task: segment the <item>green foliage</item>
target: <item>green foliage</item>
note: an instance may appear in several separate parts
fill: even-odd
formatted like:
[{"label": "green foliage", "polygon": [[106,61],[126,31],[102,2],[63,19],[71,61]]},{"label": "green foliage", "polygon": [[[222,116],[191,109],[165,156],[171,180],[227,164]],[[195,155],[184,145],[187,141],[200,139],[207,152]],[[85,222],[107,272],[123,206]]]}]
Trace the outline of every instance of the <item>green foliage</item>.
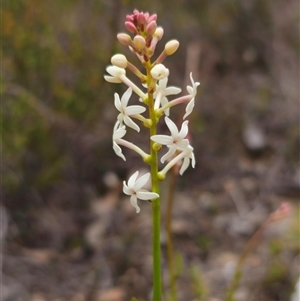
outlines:
[{"label": "green foliage", "polygon": [[192,290],[194,293],[196,298],[200,300],[203,298],[206,298],[208,295],[208,288],[204,280],[200,270],[198,266],[194,265],[193,264],[190,268],[190,274],[191,280]]},{"label": "green foliage", "polygon": [[202,235],[198,235],[198,237],[196,239],[196,243],[199,248],[204,252],[208,252],[211,248],[212,246],[212,242],[211,237],[208,236],[204,234],[200,234]]}]

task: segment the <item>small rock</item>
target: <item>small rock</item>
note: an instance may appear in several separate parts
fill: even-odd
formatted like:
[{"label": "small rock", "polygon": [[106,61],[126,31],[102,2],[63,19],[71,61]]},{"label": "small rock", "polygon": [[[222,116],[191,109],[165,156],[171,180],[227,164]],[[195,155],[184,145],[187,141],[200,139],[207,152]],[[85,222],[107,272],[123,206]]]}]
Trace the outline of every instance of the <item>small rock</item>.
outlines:
[{"label": "small rock", "polygon": [[243,137],[244,142],[248,150],[249,150],[253,152],[259,152],[265,149],[267,145],[265,133],[263,132],[262,128],[257,125],[253,123],[249,123],[244,130]]},{"label": "small rock", "polygon": [[99,293],[96,299],[96,301],[123,301],[125,297],[125,292],[122,288],[116,287],[112,288],[111,288],[103,292]]}]

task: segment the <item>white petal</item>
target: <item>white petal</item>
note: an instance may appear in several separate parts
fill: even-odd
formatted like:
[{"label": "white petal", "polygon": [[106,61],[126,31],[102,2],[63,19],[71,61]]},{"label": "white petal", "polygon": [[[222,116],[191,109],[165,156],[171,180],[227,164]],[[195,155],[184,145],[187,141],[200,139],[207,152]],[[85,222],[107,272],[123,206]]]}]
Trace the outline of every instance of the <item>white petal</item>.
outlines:
[{"label": "white petal", "polygon": [[166,117],[165,116],[165,121],[171,133],[172,137],[177,137],[179,133],[178,134],[178,130],[175,124],[170,118]]},{"label": "white petal", "polygon": [[138,125],[132,121],[132,119],[125,115],[124,118],[124,123],[129,127],[130,127],[138,132],[140,131],[140,129]]},{"label": "white petal", "polygon": [[169,149],[169,151],[161,158],[161,162],[164,163],[165,160],[167,160],[172,157],[175,153],[177,149],[178,148],[174,145],[172,145]]},{"label": "white petal", "polygon": [[173,142],[173,138],[169,136],[165,135],[154,135],[150,137],[152,141],[153,141],[160,144],[165,145],[171,145]]},{"label": "white petal", "polygon": [[113,148],[117,156],[121,157],[125,162],[126,160],[126,159],[122,152],[122,150],[119,145],[115,142],[113,142]]},{"label": "white petal", "polygon": [[121,104],[123,108],[127,107],[128,103],[129,100],[132,94],[132,88],[128,88],[123,95],[121,99]]},{"label": "white petal", "polygon": [[130,202],[132,206],[136,209],[136,213],[139,213],[140,211],[140,209],[138,205],[137,204],[137,197],[136,195],[132,195],[130,199]]},{"label": "white petal", "polygon": [[114,96],[114,102],[115,106],[119,112],[120,110],[121,112],[121,103],[118,93],[115,93]]},{"label": "white petal", "polygon": [[114,66],[108,66],[106,69],[107,72],[114,77],[118,78],[119,77],[122,75],[125,75],[126,73],[125,69]]},{"label": "white petal", "polygon": [[132,195],[133,191],[132,190],[127,187],[129,186],[127,186],[125,181],[123,181],[123,192],[127,195]]},{"label": "white petal", "polygon": [[184,138],[187,136],[188,132],[188,121],[184,121],[182,125],[181,129],[179,133],[179,137],[183,139]]},{"label": "white petal", "polygon": [[150,173],[146,173],[146,174],[139,178],[136,182],[134,186],[134,189],[136,192],[142,188],[148,181],[150,177]]},{"label": "white petal", "polygon": [[184,150],[187,146],[188,148],[189,142],[189,140],[188,139],[184,139],[179,141],[176,143],[176,144],[179,149],[180,150]]},{"label": "white petal", "polygon": [[162,79],[160,81],[159,79],[158,85],[160,90],[165,90],[167,86],[168,78],[169,77],[166,77]]},{"label": "white petal", "polygon": [[183,162],[181,166],[180,171],[179,170],[180,175],[182,175],[188,167],[190,163],[190,161],[189,157],[185,157],[183,160]]},{"label": "white petal", "polygon": [[126,132],[126,130],[125,126],[122,126],[116,130],[113,134],[113,140],[121,139],[121,138],[125,136]]},{"label": "white petal", "polygon": [[[166,97],[162,97],[161,100],[161,105],[162,107],[168,103],[168,99]],[[169,116],[170,109],[168,107],[164,112],[166,116]]]},{"label": "white petal", "polygon": [[159,195],[157,193],[145,191],[141,191],[137,192],[137,198],[141,199],[142,200],[151,200],[159,197]]},{"label": "white petal", "polygon": [[146,111],[146,108],[142,106],[137,105],[133,105],[128,107],[125,109],[125,114],[129,116],[140,114]]},{"label": "white petal", "polygon": [[137,178],[139,173],[139,171],[137,171],[129,178],[128,183],[128,187],[131,189],[133,189]]},{"label": "white petal", "polygon": [[181,89],[177,87],[169,86],[171,87],[166,88],[165,91],[164,95],[166,96],[171,95],[175,95],[180,93],[181,91]]},{"label": "white petal", "polygon": [[187,86],[187,90],[190,95],[194,97],[193,92],[194,92],[193,87],[189,86]]},{"label": "white petal", "polygon": [[104,77],[107,82],[114,83],[122,83],[122,79],[121,81],[120,79],[115,77],[109,76],[105,75],[107,76],[104,76]]},{"label": "white petal", "polygon": [[195,162],[196,164],[195,157],[195,156],[193,152],[191,153],[192,167],[195,168]]},{"label": "white petal", "polygon": [[194,97],[188,104],[185,111],[186,111],[186,113],[183,117],[183,119],[184,119],[191,114],[194,107],[195,102],[194,101]]},{"label": "white petal", "polygon": [[117,117],[118,122],[123,125],[123,123],[125,115],[122,113],[120,113]]}]

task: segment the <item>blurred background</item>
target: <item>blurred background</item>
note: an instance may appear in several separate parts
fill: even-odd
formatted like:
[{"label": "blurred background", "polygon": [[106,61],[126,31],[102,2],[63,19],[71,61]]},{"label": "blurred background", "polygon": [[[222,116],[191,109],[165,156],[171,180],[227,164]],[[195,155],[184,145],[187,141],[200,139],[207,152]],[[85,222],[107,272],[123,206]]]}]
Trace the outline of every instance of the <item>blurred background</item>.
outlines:
[{"label": "blurred background", "polygon": [[[2,301],[24,300],[41,301],[125,301],[136,295],[139,301],[151,300],[151,208],[147,202],[140,202],[141,212],[138,216],[122,191],[122,181],[139,168],[147,168],[136,155],[125,149],[126,163],[113,153],[111,139],[113,126],[117,115],[113,102],[113,92],[125,92],[126,86],[106,83],[102,77],[113,53],[123,52],[134,63],[134,58],[116,39],[117,32],[125,32],[124,20],[135,8],[158,15],[158,25],[164,28],[165,34],[158,47],[158,53],[170,39],[180,40],[180,49],[164,62],[170,70],[169,84],[185,89],[192,70],[194,79],[201,82],[189,125],[197,163],[195,169],[190,168],[177,182],[173,215],[174,243],[181,270],[178,285],[180,301],[197,300],[222,301],[237,261],[247,241],[281,202],[289,201],[293,209],[290,217],[269,227],[257,247],[246,260],[240,285],[236,293],[236,301],[288,301],[299,273],[299,200],[300,184],[299,145],[299,3],[295,0],[168,0],[162,1],[110,0],[67,0],[61,1],[15,0],[2,2],[2,180],[1,237],[3,258]],[[168,287],[165,233],[163,228],[162,240],[164,279],[166,291]],[[175,120],[183,115],[184,107],[177,107],[172,113]],[[162,197],[167,199],[169,179],[162,183]],[[147,138],[139,138],[139,146],[147,148]],[[138,138],[130,131],[128,140]],[[164,227],[165,202],[161,221]],[[160,131],[167,131],[162,124]]]}]

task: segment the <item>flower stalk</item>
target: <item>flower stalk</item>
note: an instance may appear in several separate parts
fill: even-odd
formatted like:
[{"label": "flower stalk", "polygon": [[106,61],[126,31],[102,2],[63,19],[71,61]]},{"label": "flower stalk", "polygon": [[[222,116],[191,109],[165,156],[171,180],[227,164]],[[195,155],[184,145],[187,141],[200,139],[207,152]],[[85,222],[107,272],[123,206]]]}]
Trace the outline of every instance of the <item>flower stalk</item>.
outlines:
[{"label": "flower stalk", "polygon": [[[167,57],[174,54],[180,45],[176,39],[166,43],[164,50],[153,63],[151,59],[155,52],[156,46],[163,36],[163,29],[156,26],[157,14],[152,15],[135,10],[132,14],[126,16],[125,28],[134,36],[123,33],[117,35],[118,40],[135,54],[145,69],[144,73],[131,63],[127,59],[123,54],[115,54],[111,59],[112,65],[107,67],[107,73],[104,77],[109,83],[122,83],[129,87],[122,97],[115,93],[114,98],[114,104],[119,114],[113,130],[113,148],[117,156],[126,159],[120,146],[127,147],[141,156],[144,162],[150,165],[150,172],[138,178],[139,171],[135,172],[129,179],[127,183],[123,181],[123,192],[130,197],[130,201],[137,213],[141,212],[137,200],[150,200],[152,207],[152,242],[153,264],[153,301],[161,301],[162,290],[161,271],[161,249],[160,242],[161,220],[159,182],[164,179],[167,173],[176,164],[183,162],[179,172],[182,175],[189,165],[195,166],[195,159],[192,147],[187,139],[188,131],[188,121],[184,121],[179,132],[175,124],[169,117],[171,107],[187,102],[185,118],[191,113],[194,106],[194,101],[199,83],[194,81],[191,74],[191,86],[187,86],[188,94],[169,102],[167,97],[181,92],[180,87],[167,87],[169,71],[162,63]],[[138,146],[124,139],[128,127],[140,133],[140,128],[131,118],[141,122],[144,127],[149,129],[149,155]],[[163,115],[166,115],[165,122],[171,132],[170,136],[157,134],[157,125]],[[165,145],[169,150],[159,159],[163,164],[165,160],[170,159],[169,163],[159,172],[159,163],[158,152]],[[143,87],[141,89],[127,77],[126,70],[132,72],[140,81]],[[139,101],[142,105],[128,105],[133,93],[138,96]],[[151,191],[146,190],[144,186],[151,177]],[[171,284],[172,296],[176,295],[176,287]],[[172,278],[174,280],[174,269],[170,266]],[[141,115],[148,110],[149,118]],[[170,224],[171,214],[168,218]]]}]

